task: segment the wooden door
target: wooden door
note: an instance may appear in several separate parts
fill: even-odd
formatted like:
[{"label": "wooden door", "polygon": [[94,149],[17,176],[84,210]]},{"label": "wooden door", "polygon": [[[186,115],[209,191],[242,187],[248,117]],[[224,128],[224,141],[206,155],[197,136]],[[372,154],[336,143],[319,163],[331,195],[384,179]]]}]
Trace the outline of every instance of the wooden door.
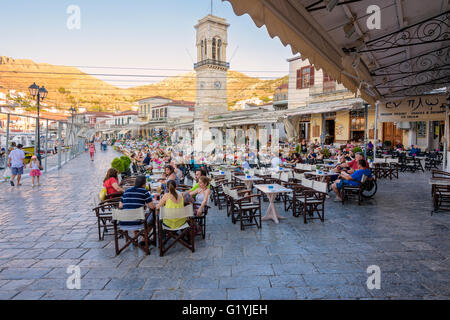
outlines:
[{"label": "wooden door", "polygon": [[395,124],[391,122],[386,122],[388,123],[383,123],[383,142],[386,141],[390,141],[392,145],[393,146],[394,146],[398,144],[402,144],[403,139],[402,138],[402,130],[397,128]]}]

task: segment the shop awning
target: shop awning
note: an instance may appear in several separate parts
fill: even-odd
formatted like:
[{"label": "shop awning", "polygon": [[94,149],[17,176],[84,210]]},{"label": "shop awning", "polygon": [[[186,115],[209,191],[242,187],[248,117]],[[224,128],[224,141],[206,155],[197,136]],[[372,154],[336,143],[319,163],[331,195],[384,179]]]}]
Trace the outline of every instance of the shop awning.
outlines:
[{"label": "shop awning", "polygon": [[[323,69],[329,76],[356,94],[359,89],[362,98],[371,104],[378,100],[383,101],[387,99],[421,95],[434,89],[447,86],[450,81],[450,70],[448,66],[450,47],[448,41],[450,5],[447,1],[434,1],[412,0],[404,1],[386,0],[335,1],[294,0],[225,0],[231,3],[234,11],[238,16],[248,13],[258,27],[265,25],[271,38],[278,36],[283,44],[291,46],[293,54],[300,53],[302,59],[307,59],[317,68]],[[373,9],[379,8],[381,28],[371,26],[377,14]]]},{"label": "shop awning", "polygon": [[289,117],[293,116],[311,114],[323,113],[334,112],[345,110],[352,110],[364,108],[363,107],[364,100],[357,98],[352,99],[348,99],[337,101],[333,101],[318,103],[311,104],[305,107],[301,107],[296,109],[285,110],[285,117]]},{"label": "shop awning", "polygon": [[130,132],[132,130],[129,129],[125,129],[127,130],[123,130],[119,132],[119,134],[124,135]]}]

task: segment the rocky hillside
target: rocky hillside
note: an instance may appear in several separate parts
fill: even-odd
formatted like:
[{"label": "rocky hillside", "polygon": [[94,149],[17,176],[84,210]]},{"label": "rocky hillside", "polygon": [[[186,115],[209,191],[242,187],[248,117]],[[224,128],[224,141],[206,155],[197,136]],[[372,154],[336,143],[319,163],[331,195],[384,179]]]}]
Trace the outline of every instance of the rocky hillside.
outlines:
[{"label": "rocky hillside", "polygon": [[[56,66],[48,64],[36,63],[30,60],[6,58],[0,56],[0,90],[13,89],[17,91],[28,92],[29,85],[35,82],[46,87],[49,92],[47,104],[63,108],[73,105],[78,105],[86,107],[91,110],[111,111],[115,109],[124,110],[129,109],[136,100],[146,97],[159,95],[178,100],[195,101],[196,93],[195,71],[178,76],[168,78],[156,84],[147,85],[125,89],[116,87],[108,83],[87,74],[74,67]],[[241,100],[252,98],[259,98],[265,101],[270,101],[276,87],[286,80],[288,76],[275,80],[263,80],[247,76],[235,71],[228,71],[228,102],[230,106]]]}]

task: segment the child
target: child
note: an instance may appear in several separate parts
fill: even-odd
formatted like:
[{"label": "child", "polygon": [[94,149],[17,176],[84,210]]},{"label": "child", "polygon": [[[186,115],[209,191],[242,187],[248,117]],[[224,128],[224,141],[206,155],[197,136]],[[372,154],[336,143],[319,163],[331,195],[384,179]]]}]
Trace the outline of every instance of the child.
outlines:
[{"label": "child", "polygon": [[35,185],[35,176],[37,179],[37,185],[40,186],[40,180],[41,172],[39,168],[40,166],[40,162],[38,161],[36,156],[32,156],[30,163],[30,166],[31,170],[30,175],[32,178],[32,187],[36,186]]},{"label": "child", "polygon": [[91,142],[89,148],[90,155],[91,161],[94,161],[94,152],[96,151],[95,146],[93,142]]}]

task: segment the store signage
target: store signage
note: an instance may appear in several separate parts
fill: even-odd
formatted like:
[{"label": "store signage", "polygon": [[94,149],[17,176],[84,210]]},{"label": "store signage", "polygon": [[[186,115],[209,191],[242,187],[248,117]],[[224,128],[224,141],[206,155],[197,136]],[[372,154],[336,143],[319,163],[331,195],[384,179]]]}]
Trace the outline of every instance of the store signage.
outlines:
[{"label": "store signage", "polygon": [[445,108],[447,103],[445,95],[424,95],[426,96],[409,97],[399,100],[386,101],[379,104],[379,121],[384,122],[418,121],[437,120],[445,120]]}]

